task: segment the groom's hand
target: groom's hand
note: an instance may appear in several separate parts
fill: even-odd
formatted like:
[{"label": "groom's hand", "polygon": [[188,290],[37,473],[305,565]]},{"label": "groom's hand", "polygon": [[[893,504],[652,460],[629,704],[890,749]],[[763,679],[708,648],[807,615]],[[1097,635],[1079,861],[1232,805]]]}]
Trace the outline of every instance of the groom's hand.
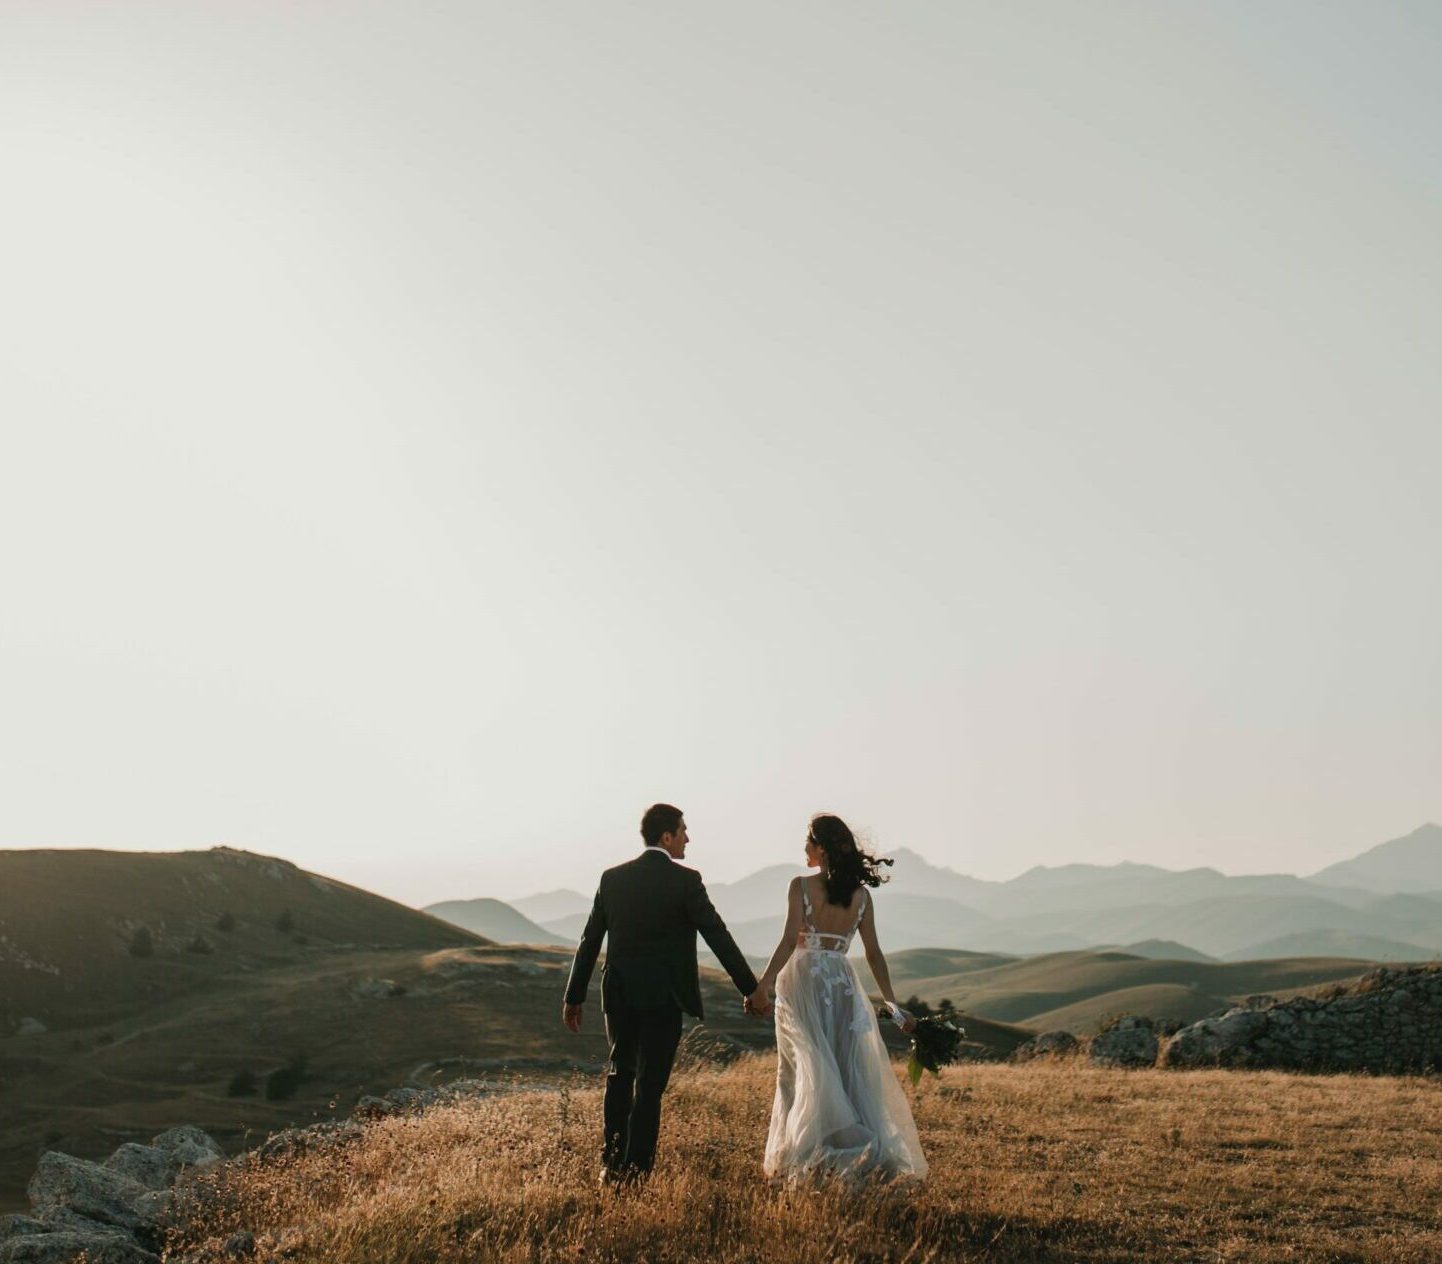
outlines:
[{"label": "groom's hand", "polygon": [[759,988],[743,1000],[743,1011],[750,1015],[758,1017],[765,1017],[771,1013],[772,1005],[764,988]]},{"label": "groom's hand", "polygon": [[563,1007],[563,1023],[571,1032],[576,1033],[580,1031],[582,1023],[583,1008],[582,1004],[573,1004],[565,1003]]}]

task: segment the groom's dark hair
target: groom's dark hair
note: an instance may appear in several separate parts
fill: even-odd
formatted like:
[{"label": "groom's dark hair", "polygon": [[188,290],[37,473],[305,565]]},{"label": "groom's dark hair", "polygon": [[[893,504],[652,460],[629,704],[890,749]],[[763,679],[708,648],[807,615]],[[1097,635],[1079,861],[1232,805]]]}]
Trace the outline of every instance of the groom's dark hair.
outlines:
[{"label": "groom's dark hair", "polygon": [[640,830],[646,846],[658,845],[663,835],[677,833],[684,815],[681,810],[668,804],[659,803],[653,805],[646,810],[641,821]]}]

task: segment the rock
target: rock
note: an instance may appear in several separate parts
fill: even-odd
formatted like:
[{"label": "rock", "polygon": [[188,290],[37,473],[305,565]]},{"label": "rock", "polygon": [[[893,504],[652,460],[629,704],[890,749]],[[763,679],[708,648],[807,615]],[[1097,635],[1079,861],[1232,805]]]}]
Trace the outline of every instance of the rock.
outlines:
[{"label": "rock", "polygon": [[353,1109],[353,1115],[362,1119],[372,1119],[383,1118],[400,1112],[400,1108],[393,1103],[383,1098],[372,1095],[365,1095],[360,1098]]},{"label": "rock", "polygon": [[1043,1057],[1053,1057],[1068,1056],[1076,1053],[1080,1045],[1078,1038],[1069,1031],[1055,1030],[1042,1033],[1018,1046],[1013,1053],[1013,1059],[1020,1061],[1027,1061]]},{"label": "rock", "polygon": [[160,1264],[160,1259],[127,1236],[119,1234],[96,1235],[70,1231],[57,1231],[38,1235],[15,1237],[0,1242],[0,1264],[70,1264],[80,1256],[90,1264]]},{"label": "rock", "polygon": [[353,984],[350,990],[353,996],[360,998],[381,999],[401,996],[405,994],[406,989],[392,980],[380,978],[369,978]]},{"label": "rock", "polygon": [[173,1181],[180,1168],[180,1163],[171,1153],[158,1147],[126,1142],[103,1163],[106,1168],[120,1173],[153,1190],[166,1189]]},{"label": "rock", "polygon": [[220,1161],[224,1156],[224,1152],[216,1141],[201,1129],[192,1125],[182,1125],[168,1130],[152,1138],[151,1145],[167,1153],[179,1167],[205,1167]]},{"label": "rock", "polygon": [[347,1144],[365,1134],[363,1124],[353,1120],[330,1120],[305,1128],[292,1128],[273,1135],[255,1151],[257,1157],[266,1160],[279,1157],[290,1157],[328,1147]]},{"label": "rock", "polygon": [[1269,1027],[1268,1012],[1233,1009],[1221,1017],[1204,1019],[1184,1028],[1168,1041],[1162,1055],[1163,1065],[1175,1067],[1250,1065],[1252,1060],[1248,1052],[1249,1044]]},{"label": "rock", "polygon": [[22,1017],[19,1022],[18,1028],[16,1032],[16,1036],[32,1036],[47,1033],[48,1027],[40,1020],[33,1017]]},{"label": "rock", "polygon": [[151,1231],[154,1227],[154,1217],[142,1210],[144,1198],[151,1191],[130,1177],[97,1164],[55,1151],[43,1154],[27,1189],[32,1206],[43,1220],[45,1213],[67,1210],[94,1221],[132,1231]]},{"label": "rock", "polygon": [[256,1239],[254,1233],[247,1231],[239,1231],[230,1235],[221,1246],[222,1253],[228,1256],[239,1258],[247,1257],[254,1254],[256,1250]]},{"label": "rock", "polygon": [[1149,1022],[1140,1019],[1136,1025],[1126,1025],[1129,1019],[1123,1018],[1117,1025],[1093,1038],[1089,1047],[1089,1060],[1099,1065],[1119,1067],[1142,1067],[1155,1065],[1158,1052],[1158,1039]]},{"label": "rock", "polygon": [[114,1225],[99,1222],[90,1217],[78,1213],[67,1207],[50,1207],[41,1212],[38,1218],[44,1232],[52,1232],[63,1231],[102,1236],[130,1236],[129,1231]]},{"label": "rock", "polygon": [[409,1087],[398,1087],[387,1092],[384,1096],[385,1100],[402,1110],[413,1110],[422,1107],[426,1104],[426,1098],[423,1091]]},{"label": "rock", "polygon": [[43,1222],[32,1217],[16,1214],[0,1215],[0,1244],[13,1237],[45,1232],[49,1229]]}]

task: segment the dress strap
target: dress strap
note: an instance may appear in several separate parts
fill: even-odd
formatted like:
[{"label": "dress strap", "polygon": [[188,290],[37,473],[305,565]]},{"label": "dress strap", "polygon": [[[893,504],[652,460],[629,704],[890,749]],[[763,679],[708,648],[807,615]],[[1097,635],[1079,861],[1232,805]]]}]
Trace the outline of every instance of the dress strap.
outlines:
[{"label": "dress strap", "polygon": [[866,887],[861,886],[861,898],[858,905],[858,910],[855,921],[852,928],[852,934],[857,930],[864,916],[869,896]]}]

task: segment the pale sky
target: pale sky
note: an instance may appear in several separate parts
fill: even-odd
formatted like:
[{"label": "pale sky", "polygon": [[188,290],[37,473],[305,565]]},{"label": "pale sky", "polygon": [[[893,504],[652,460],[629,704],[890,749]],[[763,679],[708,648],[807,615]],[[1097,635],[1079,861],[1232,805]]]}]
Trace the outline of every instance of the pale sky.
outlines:
[{"label": "pale sky", "polygon": [[695,863],[717,881],[798,856],[809,813],[838,810],[875,840],[988,879],[1073,860],[1308,872],[1442,815],[1442,357],[1442,10],[1432,3],[792,3],[0,2],[0,845],[179,849],[225,843],[273,854],[411,903],[593,884],[598,869],[632,852],[641,809],[660,798],[687,810]]}]

